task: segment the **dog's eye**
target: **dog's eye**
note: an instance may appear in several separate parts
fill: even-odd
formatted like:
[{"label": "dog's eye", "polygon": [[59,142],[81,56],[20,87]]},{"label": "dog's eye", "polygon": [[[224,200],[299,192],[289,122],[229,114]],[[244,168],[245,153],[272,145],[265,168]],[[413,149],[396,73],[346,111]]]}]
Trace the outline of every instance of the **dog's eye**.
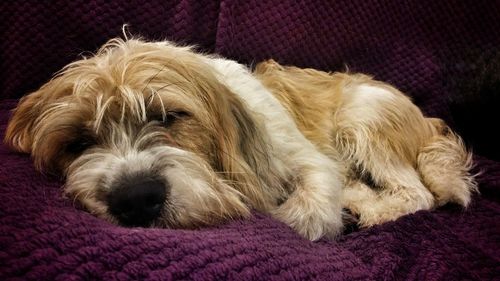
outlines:
[{"label": "dog's eye", "polygon": [[156,115],[151,118],[152,120],[160,122],[164,127],[168,127],[172,125],[176,120],[183,119],[188,117],[191,115],[187,112],[183,111],[169,111],[167,112],[166,112],[165,116],[161,115]]},{"label": "dog's eye", "polygon": [[65,148],[66,152],[73,154],[79,154],[81,153],[92,146],[95,145],[95,140],[89,137],[83,137],[74,140],[68,143]]}]

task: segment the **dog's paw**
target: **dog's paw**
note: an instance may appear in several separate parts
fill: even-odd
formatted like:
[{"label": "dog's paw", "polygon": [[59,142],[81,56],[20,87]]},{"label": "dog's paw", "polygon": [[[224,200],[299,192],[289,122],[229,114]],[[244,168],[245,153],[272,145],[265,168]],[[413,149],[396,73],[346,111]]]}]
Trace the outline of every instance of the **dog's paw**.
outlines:
[{"label": "dog's paw", "polygon": [[334,204],[329,204],[325,202],[314,204],[314,202],[305,202],[295,197],[291,197],[271,213],[277,219],[285,223],[291,227],[302,236],[312,241],[318,240],[323,237],[333,239],[343,232],[342,216],[342,212],[341,208],[336,209]]},{"label": "dog's paw", "polygon": [[366,185],[360,182],[354,182],[348,186],[343,189],[343,198],[342,202],[343,208],[349,210],[349,212],[357,217],[359,222],[360,216],[367,211],[366,208],[371,206],[375,202],[378,200],[378,196],[376,192],[372,189]]},{"label": "dog's paw", "polygon": [[[363,183],[357,182],[343,189],[343,208],[349,210],[352,216],[356,217],[358,226],[361,227],[368,227],[396,219],[403,214],[394,210],[389,211],[381,205],[381,199],[378,193]],[[385,206],[388,208],[391,206]]]},{"label": "dog's paw", "polygon": [[370,227],[375,225],[380,224],[391,221],[393,221],[406,214],[405,213],[385,212],[378,211],[373,209],[369,210],[364,209],[359,215],[358,226],[362,228]]},{"label": "dog's paw", "polygon": [[412,193],[406,193],[402,192],[394,194],[386,193],[378,193],[364,184],[357,182],[343,189],[343,207],[350,210],[350,212],[358,218],[358,225],[361,227],[369,227],[387,222],[396,220],[405,215],[413,213],[420,210],[427,210],[432,208],[434,199],[430,192]]}]

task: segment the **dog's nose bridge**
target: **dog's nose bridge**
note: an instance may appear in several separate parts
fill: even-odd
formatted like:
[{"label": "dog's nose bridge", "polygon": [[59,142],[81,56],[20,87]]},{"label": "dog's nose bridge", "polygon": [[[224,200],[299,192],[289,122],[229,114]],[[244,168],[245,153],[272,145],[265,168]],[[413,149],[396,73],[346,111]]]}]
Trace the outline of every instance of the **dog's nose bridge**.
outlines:
[{"label": "dog's nose bridge", "polygon": [[102,146],[110,149],[117,156],[124,158],[126,158],[135,153],[138,153],[144,145],[142,143],[149,141],[146,137],[148,137],[149,127],[146,125],[131,121],[119,122],[115,120],[102,125],[99,130],[95,132],[99,137],[102,143]]}]

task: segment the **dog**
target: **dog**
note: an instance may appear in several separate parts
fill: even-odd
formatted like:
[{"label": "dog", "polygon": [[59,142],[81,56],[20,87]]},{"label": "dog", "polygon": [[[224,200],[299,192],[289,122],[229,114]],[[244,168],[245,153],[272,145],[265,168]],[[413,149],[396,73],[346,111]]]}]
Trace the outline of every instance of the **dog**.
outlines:
[{"label": "dog", "polygon": [[123,226],[182,228],[193,228],[221,223],[230,219],[249,217],[252,209],[266,213],[283,222],[307,239],[336,238],[343,230],[343,208],[347,208],[359,218],[359,226],[369,226],[393,220],[419,210],[428,210],[451,201],[467,207],[476,185],[470,172],[471,156],[458,136],[439,119],[425,117],[410,99],[391,86],[360,74],[328,73],[317,70],[283,66],[272,60],[258,64],[254,71],[234,61],[197,52],[190,48],[165,41],[157,42],[128,38],[110,40],[94,55],[69,64],[38,90],[22,98],[14,111],[6,131],[5,143],[18,152],[30,153],[38,170],[63,176],[66,180],[64,192],[96,216]]}]

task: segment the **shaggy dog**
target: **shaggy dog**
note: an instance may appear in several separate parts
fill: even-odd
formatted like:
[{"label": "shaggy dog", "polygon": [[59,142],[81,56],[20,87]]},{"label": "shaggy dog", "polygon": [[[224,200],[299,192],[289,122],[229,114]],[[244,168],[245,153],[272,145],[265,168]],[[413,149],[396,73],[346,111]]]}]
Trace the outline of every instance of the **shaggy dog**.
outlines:
[{"label": "shaggy dog", "polygon": [[197,53],[188,47],[180,47],[168,42],[147,42],[137,39],[112,39],[93,56],[73,62],[37,91],[21,99],[7,128],[5,142],[15,150],[31,154],[37,169],[66,176],[65,192],[94,214],[112,222],[127,226],[190,228],[218,223],[228,219],[249,216],[251,208],[267,213],[290,226],[303,236],[311,240],[335,236],[342,231],[342,208],[346,207],[359,217],[359,225],[367,226],[393,220],[403,215],[453,202],[466,206],[476,185],[470,173],[471,157],[459,138],[439,119],[425,118],[416,106],[395,88],[364,75],[331,74],[309,69],[282,66],[272,61],[259,64],[254,72],[231,60]]}]

